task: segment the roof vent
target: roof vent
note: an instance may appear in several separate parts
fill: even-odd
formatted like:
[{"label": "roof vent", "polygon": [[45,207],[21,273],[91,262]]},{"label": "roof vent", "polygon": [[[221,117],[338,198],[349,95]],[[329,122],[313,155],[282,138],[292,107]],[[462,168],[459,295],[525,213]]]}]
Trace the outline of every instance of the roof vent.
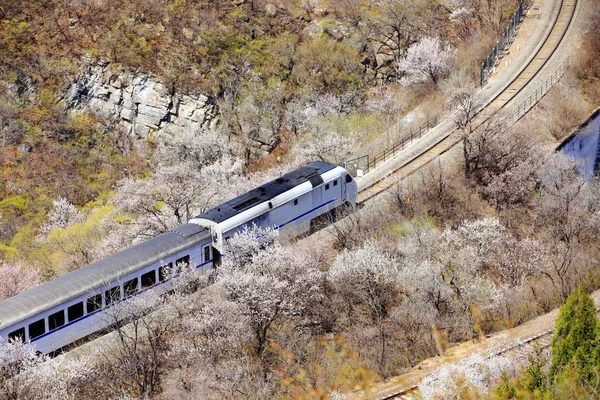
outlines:
[{"label": "roof vent", "polygon": [[193,236],[201,232],[205,231],[205,228],[201,226],[193,224],[185,224],[174,228],[169,232],[171,232],[175,233],[185,238],[188,238]]}]

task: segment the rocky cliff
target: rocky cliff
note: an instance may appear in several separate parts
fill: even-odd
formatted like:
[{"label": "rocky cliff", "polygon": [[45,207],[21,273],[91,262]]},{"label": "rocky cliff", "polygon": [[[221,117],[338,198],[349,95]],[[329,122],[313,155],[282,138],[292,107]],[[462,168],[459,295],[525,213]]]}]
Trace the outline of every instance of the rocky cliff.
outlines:
[{"label": "rocky cliff", "polygon": [[218,110],[216,104],[207,96],[200,94],[186,94],[174,92],[158,79],[147,74],[115,69],[107,62],[88,62],[80,75],[66,90],[62,99],[68,109],[77,110],[90,109],[95,113],[123,126],[131,133],[144,138],[151,132],[158,132],[168,130],[172,132],[187,130],[198,132],[204,129],[215,127],[218,121]]}]

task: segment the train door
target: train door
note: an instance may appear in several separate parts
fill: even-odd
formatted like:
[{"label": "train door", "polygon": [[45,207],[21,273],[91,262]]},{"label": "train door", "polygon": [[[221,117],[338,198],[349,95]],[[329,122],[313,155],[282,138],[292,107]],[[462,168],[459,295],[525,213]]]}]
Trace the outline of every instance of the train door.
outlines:
[{"label": "train door", "polygon": [[309,230],[311,233],[317,231],[319,223],[318,222],[318,217],[321,211],[322,211],[321,207],[322,201],[322,194],[324,189],[324,185],[318,187],[313,189],[312,194],[312,210],[318,209],[310,213],[310,223]]},{"label": "train door", "polygon": [[318,187],[312,191],[312,209],[314,209],[320,206],[322,202],[322,196],[323,186],[319,187]]},{"label": "train door", "polygon": [[202,258],[202,265],[203,265],[202,269],[204,270],[204,265],[209,263],[212,259],[213,247],[209,244],[204,246],[203,245]]}]

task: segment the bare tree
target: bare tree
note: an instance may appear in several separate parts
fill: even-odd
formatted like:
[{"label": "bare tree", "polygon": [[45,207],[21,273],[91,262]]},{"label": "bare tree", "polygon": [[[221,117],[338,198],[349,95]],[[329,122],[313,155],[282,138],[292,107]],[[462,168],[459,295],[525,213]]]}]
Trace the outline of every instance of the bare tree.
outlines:
[{"label": "bare tree", "polygon": [[473,149],[473,145],[471,141],[471,137],[476,128],[474,124],[474,119],[478,112],[482,104],[474,92],[474,88],[463,88],[455,91],[450,97],[449,103],[456,108],[454,119],[456,126],[462,131],[463,151],[465,174],[466,179],[470,179],[471,165],[472,164],[471,155]]},{"label": "bare tree", "polygon": [[166,297],[159,297],[154,291],[149,291],[125,301],[116,303],[105,311],[107,320],[116,335],[116,345],[100,351],[103,361],[100,368],[113,383],[117,391],[122,391],[132,396],[140,398],[152,398],[159,392],[161,379],[166,372],[169,337],[173,332],[176,325],[177,312],[174,308],[176,302],[166,301]]},{"label": "bare tree", "polygon": [[470,37],[474,28],[473,21],[475,20],[474,9],[467,5],[458,3],[459,4],[455,4],[449,17],[454,26],[458,36],[461,40],[465,40]]},{"label": "bare tree", "polygon": [[287,89],[283,81],[273,78],[266,83],[254,74],[246,81],[246,87],[242,93],[240,103],[237,107],[237,112],[247,148],[254,144],[251,142],[255,142],[259,145],[274,147],[280,142],[280,131],[283,121],[285,106],[289,96]]},{"label": "bare tree", "polygon": [[557,289],[564,301],[575,287],[578,279],[578,266],[577,257],[581,251],[582,245],[588,239],[587,234],[593,219],[589,218],[585,200],[590,186],[578,173],[571,161],[562,154],[558,153],[551,156],[539,171],[542,195],[539,200],[539,222],[546,228],[549,235],[551,262],[549,268],[542,271]]},{"label": "bare tree", "polygon": [[[396,0],[386,0],[379,3],[380,14],[376,14],[369,16],[365,24],[368,37],[372,44],[375,55],[380,54],[391,54],[393,57],[393,64],[396,65],[402,58],[408,48],[417,41],[417,35],[422,27],[419,21],[418,14],[418,5]],[[379,65],[376,67],[383,67],[386,65]]]}]

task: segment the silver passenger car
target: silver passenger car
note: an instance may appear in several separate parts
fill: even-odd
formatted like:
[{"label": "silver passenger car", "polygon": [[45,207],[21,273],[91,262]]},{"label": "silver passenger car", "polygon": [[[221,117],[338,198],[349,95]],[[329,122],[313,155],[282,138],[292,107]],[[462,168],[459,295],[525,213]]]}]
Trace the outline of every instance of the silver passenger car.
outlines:
[{"label": "silver passenger car", "polygon": [[36,344],[36,350],[46,353],[59,349],[84,337],[107,327],[110,321],[107,315],[108,310],[116,304],[147,290],[154,290],[160,293],[164,293],[172,289],[172,279],[177,270],[174,266],[183,262],[206,271],[212,268],[212,257],[209,234],[206,229],[194,224],[187,224],[139,244],[0,302],[0,336],[11,339],[19,338]]}]

